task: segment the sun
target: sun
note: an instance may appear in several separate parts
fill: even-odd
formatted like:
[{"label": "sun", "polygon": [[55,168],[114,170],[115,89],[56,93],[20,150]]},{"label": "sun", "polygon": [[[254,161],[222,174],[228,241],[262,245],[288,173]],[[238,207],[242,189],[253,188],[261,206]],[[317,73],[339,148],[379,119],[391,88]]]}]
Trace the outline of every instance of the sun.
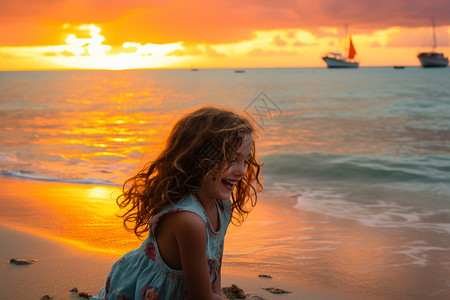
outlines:
[{"label": "sun", "polygon": [[[101,33],[101,28],[94,24],[84,24],[74,28],[85,37],[80,37],[75,33],[70,33],[65,40],[66,44],[58,46],[47,47],[43,55],[47,61],[70,68],[80,69],[103,69],[116,70],[146,68],[157,68],[166,67],[178,63],[184,59],[182,57],[170,56],[166,56],[171,52],[184,49],[180,42],[176,43],[162,44],[154,44],[150,43],[143,45],[133,42],[127,41],[121,46],[104,45],[105,38]],[[62,29],[74,29],[70,24],[64,24]]]}]

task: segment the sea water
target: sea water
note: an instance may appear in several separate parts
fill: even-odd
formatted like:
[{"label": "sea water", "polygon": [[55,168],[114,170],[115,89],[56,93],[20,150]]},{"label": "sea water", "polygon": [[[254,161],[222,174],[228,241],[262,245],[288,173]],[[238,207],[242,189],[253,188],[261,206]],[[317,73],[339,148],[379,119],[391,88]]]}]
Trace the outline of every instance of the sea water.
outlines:
[{"label": "sea water", "polygon": [[[232,69],[99,71],[0,72],[0,175],[7,178],[118,187],[160,149],[171,126],[186,110],[206,104],[225,105],[241,111],[254,121],[258,129],[257,149],[263,165],[265,189],[261,202],[279,197],[294,200],[294,205],[282,216],[290,218],[291,238],[276,242],[288,261],[297,270],[305,265],[345,253],[344,249],[371,251],[370,257],[385,257],[387,252],[394,256],[378,265],[368,263],[367,268],[377,270],[408,265],[420,268],[439,268],[440,285],[425,294],[436,299],[450,294],[450,281],[441,278],[450,274],[450,91],[450,68],[426,69],[411,67],[399,70],[387,67],[334,70],[322,68],[284,69],[247,69],[245,73],[235,73]],[[335,234],[333,239],[321,239],[308,230],[321,230],[322,234],[340,222],[346,223],[340,229],[352,227],[391,234],[392,244],[361,242],[364,237],[350,232]],[[349,259],[342,259],[340,271],[354,279],[352,286],[371,285],[367,282],[357,283],[360,274],[344,272],[353,252],[349,252]],[[249,255],[236,247],[228,252],[230,262],[245,260]],[[400,299],[399,294],[378,294],[374,299]],[[301,221],[305,214],[316,215],[310,226]],[[298,248],[312,245],[311,241],[322,245],[314,250]],[[267,244],[262,243],[253,253],[263,253]],[[278,233],[274,232],[266,238],[274,239]],[[270,256],[251,256],[270,260]],[[265,228],[277,228],[268,222]]]}]

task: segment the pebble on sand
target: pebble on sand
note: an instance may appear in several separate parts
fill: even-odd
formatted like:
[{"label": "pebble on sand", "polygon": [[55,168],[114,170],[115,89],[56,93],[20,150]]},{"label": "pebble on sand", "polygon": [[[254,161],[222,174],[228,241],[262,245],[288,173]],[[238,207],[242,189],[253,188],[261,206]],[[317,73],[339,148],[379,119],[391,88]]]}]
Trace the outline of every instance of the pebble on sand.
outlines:
[{"label": "pebble on sand", "polygon": [[93,295],[90,294],[86,292],[79,292],[78,288],[76,287],[75,287],[71,289],[70,292],[77,293],[78,293],[78,296],[82,298],[86,298],[88,299],[92,297]]},{"label": "pebble on sand", "polygon": [[243,290],[233,283],[231,287],[223,287],[222,290],[223,293],[228,299],[233,300],[237,299],[256,300],[265,300],[265,298],[252,294],[245,294]]},{"label": "pebble on sand", "polygon": [[228,299],[245,299],[246,297],[246,296],[243,290],[236,285],[232,283],[231,287],[224,287],[223,286],[222,291]]},{"label": "pebble on sand", "polygon": [[11,258],[9,262],[10,263],[12,263],[18,265],[27,265],[31,264],[35,262],[37,262],[37,260],[35,259],[19,259]]},{"label": "pebble on sand", "polygon": [[270,287],[268,288],[262,288],[268,291],[273,294],[281,294],[290,293],[292,292],[279,288]]}]

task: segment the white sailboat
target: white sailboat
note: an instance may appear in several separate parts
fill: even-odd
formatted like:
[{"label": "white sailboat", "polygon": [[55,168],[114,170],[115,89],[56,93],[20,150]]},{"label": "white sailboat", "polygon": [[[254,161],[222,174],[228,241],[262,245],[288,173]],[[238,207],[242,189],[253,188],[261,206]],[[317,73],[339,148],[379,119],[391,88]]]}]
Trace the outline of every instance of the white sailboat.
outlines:
[{"label": "white sailboat", "polygon": [[[349,36],[349,41],[348,54],[346,57],[340,53],[332,52],[327,53],[327,55],[321,58],[326,62],[328,68],[358,68],[359,66],[359,62],[355,60],[356,52],[351,36]],[[347,26],[346,28],[346,37],[347,35]]]},{"label": "white sailboat", "polygon": [[435,52],[436,44],[435,24],[434,19],[432,19],[433,37],[433,42],[432,51],[428,52],[420,52],[417,56],[422,66],[422,67],[426,68],[431,67],[447,67],[449,63],[449,59],[442,53]]}]

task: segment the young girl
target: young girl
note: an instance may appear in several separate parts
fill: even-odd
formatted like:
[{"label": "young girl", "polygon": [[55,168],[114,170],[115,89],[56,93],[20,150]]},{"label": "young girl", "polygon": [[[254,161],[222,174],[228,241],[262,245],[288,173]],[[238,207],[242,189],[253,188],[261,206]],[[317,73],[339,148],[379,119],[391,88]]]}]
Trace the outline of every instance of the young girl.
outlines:
[{"label": "young girl", "polygon": [[249,211],[256,204],[257,192],[263,189],[260,179],[260,165],[255,158],[254,128],[246,118],[227,110],[211,107],[204,107],[184,116],[176,123],[169,136],[165,148],[155,160],[149,163],[135,176],[125,182],[122,195],[118,197],[117,202],[120,208],[127,210],[123,215],[125,227],[133,231],[139,238],[148,231],[148,236],[139,248],[126,254],[114,264],[103,288],[95,299],[189,299],[193,300],[226,299],[221,292],[221,268],[224,238],[227,228],[232,216],[237,222],[242,222]]}]

